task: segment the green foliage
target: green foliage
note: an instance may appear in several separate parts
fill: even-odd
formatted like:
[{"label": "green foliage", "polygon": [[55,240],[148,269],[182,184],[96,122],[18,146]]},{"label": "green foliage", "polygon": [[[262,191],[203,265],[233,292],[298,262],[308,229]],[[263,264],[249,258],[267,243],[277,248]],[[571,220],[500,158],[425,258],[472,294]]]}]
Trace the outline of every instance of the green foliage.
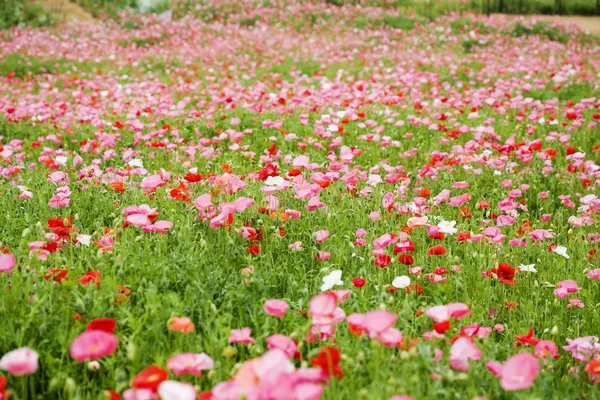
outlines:
[{"label": "green foliage", "polygon": [[105,14],[111,17],[116,17],[117,13],[125,9],[130,8],[136,8],[138,5],[138,0],[75,0],[76,3],[89,12],[95,17],[99,17],[101,14]]},{"label": "green foliage", "polygon": [[0,0],[0,30],[8,29],[13,26],[22,25],[37,26],[37,27],[54,25],[55,19],[49,11],[39,5],[23,0]]},{"label": "green foliage", "polygon": [[519,22],[514,26],[511,35],[515,37],[519,37],[531,35],[537,35],[548,38],[550,40],[565,43],[569,42],[569,36],[564,34],[559,31],[556,27],[550,26],[546,23],[540,22],[535,24],[530,28],[527,27]]},{"label": "green foliage", "polygon": [[411,30],[415,28],[415,20],[399,15],[401,16],[387,16],[383,18],[383,22],[388,26],[394,29]]}]

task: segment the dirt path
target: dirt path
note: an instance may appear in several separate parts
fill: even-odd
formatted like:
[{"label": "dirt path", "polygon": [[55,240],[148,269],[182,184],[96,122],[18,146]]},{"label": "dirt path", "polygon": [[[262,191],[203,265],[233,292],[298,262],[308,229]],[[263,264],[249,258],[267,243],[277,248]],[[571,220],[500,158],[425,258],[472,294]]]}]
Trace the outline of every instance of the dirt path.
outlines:
[{"label": "dirt path", "polygon": [[50,9],[54,13],[60,18],[63,18],[68,21],[79,21],[84,22],[94,20],[93,16],[78,5],[68,0],[38,0],[38,3],[44,7]]}]

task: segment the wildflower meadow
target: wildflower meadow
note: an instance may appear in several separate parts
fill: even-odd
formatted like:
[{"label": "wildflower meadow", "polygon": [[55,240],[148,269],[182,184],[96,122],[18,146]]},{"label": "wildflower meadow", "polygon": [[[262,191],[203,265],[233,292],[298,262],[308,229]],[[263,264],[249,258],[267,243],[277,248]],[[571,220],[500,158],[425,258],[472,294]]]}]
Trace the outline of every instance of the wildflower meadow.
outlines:
[{"label": "wildflower meadow", "polygon": [[329,1],[199,1],[182,15],[121,12],[117,17],[45,27],[13,27],[0,34],[0,399],[251,400],[378,399],[409,400],[600,399],[600,197],[600,39],[574,26],[527,17],[451,13],[432,19],[404,15],[394,8],[353,4],[339,7]]}]

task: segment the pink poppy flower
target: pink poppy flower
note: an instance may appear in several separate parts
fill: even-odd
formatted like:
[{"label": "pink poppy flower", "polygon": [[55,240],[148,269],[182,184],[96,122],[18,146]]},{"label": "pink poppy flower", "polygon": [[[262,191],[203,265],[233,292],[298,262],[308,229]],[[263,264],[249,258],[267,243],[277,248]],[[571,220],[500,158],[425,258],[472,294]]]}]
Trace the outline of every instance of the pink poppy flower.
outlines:
[{"label": "pink poppy flower", "polygon": [[536,377],[539,373],[540,367],[539,360],[527,352],[522,352],[509,358],[502,369],[500,380],[500,386],[507,391],[513,391],[526,389],[532,386]]},{"label": "pink poppy flower", "polygon": [[155,190],[159,187],[166,185],[166,184],[162,179],[162,177],[158,174],[154,174],[156,175],[151,175],[144,178],[141,183],[140,185],[145,191],[150,192],[154,191]]},{"label": "pink poppy flower", "polygon": [[287,311],[289,307],[288,303],[282,300],[275,299],[271,299],[264,302],[264,310],[267,314],[275,316],[279,318],[283,317]]},{"label": "pink poppy flower", "polygon": [[275,334],[266,338],[267,347],[270,349],[278,349],[284,352],[289,358],[293,357],[296,353],[297,349],[297,345],[292,339],[287,336],[279,334]]},{"label": "pink poppy flower", "polygon": [[[600,280],[600,268],[596,269],[594,269],[589,271],[587,275],[588,278],[594,280]],[[0,266],[0,271],[2,270]],[[1,266],[1,261],[0,264]],[[0,257],[1,259],[1,255]]]},{"label": "pink poppy flower", "polygon": [[170,358],[167,362],[167,367],[179,376],[188,373],[197,377],[201,376],[203,370],[209,370],[214,368],[214,362],[211,357],[204,353],[182,353]]},{"label": "pink poppy flower", "polygon": [[32,374],[36,372],[38,368],[38,360],[39,358],[37,352],[27,347],[23,347],[11,351],[5,354],[0,360],[0,369],[4,370],[15,376],[20,376]]},{"label": "pink poppy flower", "polygon": [[584,308],[585,306],[583,302],[581,300],[577,299],[569,299],[569,303],[567,306],[567,308],[576,307],[580,308]]},{"label": "pink poppy flower", "polygon": [[319,230],[314,233],[314,236],[317,243],[321,243],[326,241],[328,238],[330,234],[329,231],[325,230]]},{"label": "pink poppy flower", "polygon": [[549,356],[553,358],[557,358],[559,357],[557,345],[553,341],[549,340],[540,340],[535,346],[534,353],[536,357],[545,359]]},{"label": "pink poppy flower", "polygon": [[70,350],[71,357],[76,360],[82,362],[88,360],[96,360],[106,356],[110,356],[116,351],[118,344],[118,338],[113,334],[98,330],[91,330],[81,334],[71,343]]},{"label": "pink poppy flower", "polygon": [[0,272],[11,272],[13,268],[14,268],[16,264],[16,260],[14,254],[0,254]]},{"label": "pink poppy flower", "polygon": [[251,330],[249,327],[245,327],[237,330],[233,329],[230,336],[228,340],[230,344],[231,343],[252,344],[256,342],[251,336]]},{"label": "pink poppy flower", "polygon": [[575,281],[571,280],[565,280],[557,283],[558,288],[554,290],[554,294],[558,297],[560,298],[564,298],[568,296],[569,294],[578,292],[580,289]]},{"label": "pink poppy flower", "polygon": [[451,368],[456,370],[465,371],[469,370],[469,360],[480,360],[482,356],[481,352],[471,340],[465,337],[461,337],[455,341],[450,350],[450,354],[449,359]]}]

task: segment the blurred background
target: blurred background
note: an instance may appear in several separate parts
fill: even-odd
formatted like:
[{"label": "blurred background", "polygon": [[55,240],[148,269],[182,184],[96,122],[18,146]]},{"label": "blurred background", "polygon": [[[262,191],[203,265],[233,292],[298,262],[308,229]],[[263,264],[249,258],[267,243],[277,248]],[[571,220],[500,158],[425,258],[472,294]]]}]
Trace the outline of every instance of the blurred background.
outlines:
[{"label": "blurred background", "polygon": [[118,18],[121,12],[154,13],[169,17],[179,17],[191,13],[206,20],[212,15],[216,15],[215,9],[231,7],[266,7],[278,5],[324,2],[336,7],[342,7],[346,5],[357,5],[396,9],[407,15],[416,15],[432,19],[444,14],[470,12],[486,14],[502,13],[527,15],[531,14],[579,16],[600,16],[600,0],[297,0],[293,1],[271,0],[0,0],[0,29],[8,29],[13,26],[46,26],[55,24],[61,21],[74,19],[85,21],[97,18]]}]

